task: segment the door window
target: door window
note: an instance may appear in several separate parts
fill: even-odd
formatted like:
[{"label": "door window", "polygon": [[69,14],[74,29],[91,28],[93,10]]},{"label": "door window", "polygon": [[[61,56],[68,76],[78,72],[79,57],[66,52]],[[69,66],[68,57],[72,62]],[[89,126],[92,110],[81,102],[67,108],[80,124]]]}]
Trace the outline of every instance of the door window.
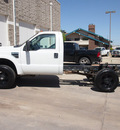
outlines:
[{"label": "door window", "polygon": [[56,39],[55,34],[42,34],[44,35],[39,35],[30,41],[30,49],[32,50],[47,49],[55,49],[56,47]]}]

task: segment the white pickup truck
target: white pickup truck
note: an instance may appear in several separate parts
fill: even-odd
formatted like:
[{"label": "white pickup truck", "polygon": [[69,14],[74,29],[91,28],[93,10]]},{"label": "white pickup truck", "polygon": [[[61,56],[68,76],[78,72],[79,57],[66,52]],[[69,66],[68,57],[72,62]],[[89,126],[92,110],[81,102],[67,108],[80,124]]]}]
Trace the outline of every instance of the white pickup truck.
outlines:
[{"label": "white pickup truck", "polygon": [[63,74],[63,70],[73,71],[79,73],[80,75],[82,70],[82,74],[86,75],[88,79],[92,79],[94,82],[96,87],[97,87],[103,91],[112,91],[117,87],[118,83],[118,76],[115,71],[118,70],[114,67],[110,69],[107,65],[103,66],[103,65],[98,66],[78,65],[63,65],[63,61],[64,57],[63,54],[64,50],[63,45],[63,40],[62,33],[60,32],[40,32],[31,38],[21,45],[16,46],[4,47],[0,47],[0,89],[5,89],[14,87],[15,85],[16,78],[19,76],[28,75],[42,75],[42,74],[46,75],[51,74],[49,75],[54,75]]},{"label": "white pickup truck", "polygon": [[[12,86],[15,81],[16,75],[30,75],[49,74],[62,74],[63,72],[63,41],[62,34],[59,32],[40,32],[40,33],[36,35],[31,38],[25,43],[21,45],[16,46],[4,47],[0,47],[0,72],[0,83],[0,88],[8,88]],[[3,82],[1,82],[1,81],[5,81]]]},{"label": "white pickup truck", "polygon": [[101,52],[101,56],[109,56],[110,50],[108,50],[104,47],[96,47],[95,50],[97,50]]}]

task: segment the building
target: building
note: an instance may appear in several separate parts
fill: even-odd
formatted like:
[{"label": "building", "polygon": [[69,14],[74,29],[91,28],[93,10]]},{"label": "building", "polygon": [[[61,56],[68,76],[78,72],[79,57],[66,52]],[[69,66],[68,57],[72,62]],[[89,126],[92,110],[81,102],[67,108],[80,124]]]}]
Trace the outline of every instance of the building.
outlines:
[{"label": "building", "polygon": [[68,41],[72,41],[78,43],[81,47],[85,47],[89,49],[90,50],[95,48],[96,47],[103,47],[103,46],[107,48],[109,47],[109,40],[105,38],[104,37],[99,35],[95,33],[95,25],[91,24],[88,26],[88,31],[81,28],[79,28],[67,34],[66,35],[66,40]]},{"label": "building", "polygon": [[[52,20],[52,30],[56,31],[60,31],[60,3],[56,0],[0,0],[0,44],[1,42],[3,46],[10,45],[14,45],[15,40],[14,35],[14,30],[16,30],[16,40],[17,44],[25,42],[28,38],[40,31],[49,30],[50,30],[51,22]],[[16,29],[14,29],[14,24],[13,9],[13,1],[15,1],[16,17]],[[53,3],[50,5],[51,1]]]}]

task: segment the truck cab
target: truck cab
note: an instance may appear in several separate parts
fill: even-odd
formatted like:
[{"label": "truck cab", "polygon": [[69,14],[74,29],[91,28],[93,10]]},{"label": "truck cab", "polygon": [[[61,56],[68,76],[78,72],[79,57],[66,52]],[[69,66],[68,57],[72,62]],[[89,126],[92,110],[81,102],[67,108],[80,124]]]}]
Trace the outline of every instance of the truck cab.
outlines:
[{"label": "truck cab", "polygon": [[63,72],[63,41],[62,34],[59,32],[41,32],[39,33],[26,41],[26,42],[21,45],[16,46],[12,47],[0,47],[0,63],[6,65],[8,64],[14,66],[14,70],[15,68],[16,70],[17,75],[31,75],[50,74],[62,74]]}]

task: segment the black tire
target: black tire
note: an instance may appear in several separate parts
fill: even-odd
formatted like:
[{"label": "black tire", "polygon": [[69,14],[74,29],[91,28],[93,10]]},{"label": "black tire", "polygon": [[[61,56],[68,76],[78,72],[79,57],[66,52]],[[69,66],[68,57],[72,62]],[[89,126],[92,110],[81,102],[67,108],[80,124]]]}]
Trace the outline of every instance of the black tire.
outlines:
[{"label": "black tire", "polygon": [[14,88],[15,86],[16,75],[13,69],[6,65],[0,65],[0,89],[5,89]]},{"label": "black tire", "polygon": [[105,69],[100,70],[97,74],[95,78],[94,83],[95,87],[96,87],[102,91],[107,92],[113,92],[117,87],[119,82],[118,75],[112,70],[108,68],[103,68]]},{"label": "black tire", "polygon": [[83,64],[88,65],[86,64],[90,65],[91,64],[91,60],[90,62],[89,58],[85,57],[83,57],[79,59],[79,64]]}]

